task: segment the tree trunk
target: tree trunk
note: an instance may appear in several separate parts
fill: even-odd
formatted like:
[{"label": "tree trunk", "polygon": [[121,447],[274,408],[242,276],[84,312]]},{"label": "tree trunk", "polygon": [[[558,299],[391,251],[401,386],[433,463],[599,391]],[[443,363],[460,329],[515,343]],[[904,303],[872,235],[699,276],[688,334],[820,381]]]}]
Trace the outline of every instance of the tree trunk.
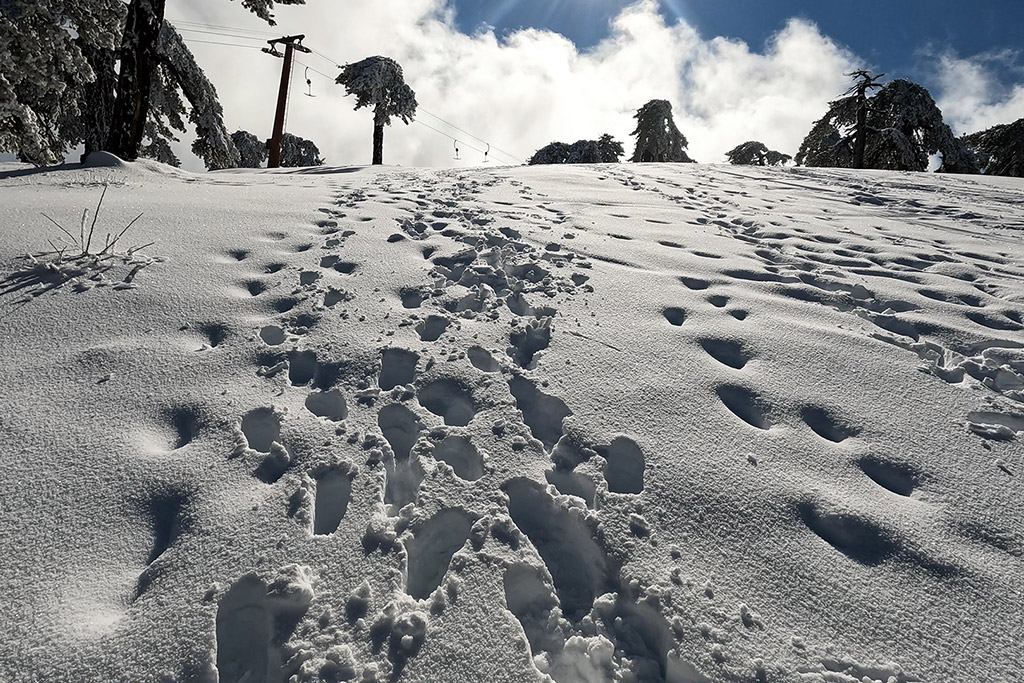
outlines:
[{"label": "tree trunk", "polygon": [[96,76],[95,82],[83,86],[83,96],[84,104],[82,114],[84,131],[83,139],[84,151],[81,157],[83,164],[90,153],[105,148],[111,125],[111,119],[116,101],[116,87],[118,76],[116,69],[117,51],[100,48],[92,48],[79,41],[79,47],[92,66]]},{"label": "tree trunk", "polygon": [[384,124],[376,122],[375,121],[373,137],[373,150],[372,165],[383,165],[382,157],[384,134]]},{"label": "tree trunk", "polygon": [[122,159],[133,160],[137,158],[142,139],[150,105],[150,93],[155,69],[157,65],[160,33],[163,21],[166,0],[130,0],[122,41],[120,73],[117,90],[118,94],[110,131],[107,138],[106,149]]},{"label": "tree trunk", "polygon": [[857,119],[855,131],[853,158],[853,169],[863,169],[866,144],[867,128],[867,109],[866,84],[862,83],[858,89],[858,100]]}]

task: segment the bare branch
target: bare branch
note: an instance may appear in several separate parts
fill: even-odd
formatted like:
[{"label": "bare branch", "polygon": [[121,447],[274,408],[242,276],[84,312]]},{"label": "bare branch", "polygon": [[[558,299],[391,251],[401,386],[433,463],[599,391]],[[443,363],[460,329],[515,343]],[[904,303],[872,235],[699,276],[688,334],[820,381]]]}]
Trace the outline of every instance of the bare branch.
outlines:
[{"label": "bare branch", "polygon": [[118,241],[132,226],[137,221],[145,214],[141,213],[130,221],[125,227],[100,253],[105,253],[109,249],[113,248]]},{"label": "bare branch", "polygon": [[40,213],[56,226],[74,242],[74,238],[72,234],[60,224],[52,218],[45,213]]},{"label": "bare branch", "polygon": [[89,232],[83,252],[88,253],[91,243],[92,238],[105,195],[108,188],[108,184],[104,184],[104,188],[97,206]]}]

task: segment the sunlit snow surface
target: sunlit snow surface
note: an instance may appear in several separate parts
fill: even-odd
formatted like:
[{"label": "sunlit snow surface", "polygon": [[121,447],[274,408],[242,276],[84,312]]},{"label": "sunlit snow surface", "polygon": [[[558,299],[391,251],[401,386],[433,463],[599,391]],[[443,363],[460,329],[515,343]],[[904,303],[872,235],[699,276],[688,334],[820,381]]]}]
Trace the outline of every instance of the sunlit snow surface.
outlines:
[{"label": "sunlit snow surface", "polygon": [[[0,543],[0,681],[424,681],[670,681],[1011,681],[1021,676],[1024,574],[1024,184],[1021,180],[875,172],[681,165],[497,168],[454,171],[348,168],[302,172],[187,174],[144,164],[42,172],[7,164],[0,175]],[[129,257],[89,263],[22,258],[62,236],[43,211],[77,235],[82,209],[93,208],[109,183],[96,233],[115,233],[143,212],[115,249],[157,242]]]}]

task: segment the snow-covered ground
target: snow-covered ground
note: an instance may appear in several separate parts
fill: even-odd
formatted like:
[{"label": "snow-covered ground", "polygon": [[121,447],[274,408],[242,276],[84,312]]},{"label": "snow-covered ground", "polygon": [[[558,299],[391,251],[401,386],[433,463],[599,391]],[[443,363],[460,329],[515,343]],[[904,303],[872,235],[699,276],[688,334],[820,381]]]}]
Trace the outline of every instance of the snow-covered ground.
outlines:
[{"label": "snow-covered ground", "polygon": [[[176,682],[382,681],[463,682],[716,681],[1015,681],[1024,678],[1024,183],[1019,180],[884,172],[673,165],[490,168],[454,171],[348,168],[193,175],[142,163],[40,172],[12,163],[0,169],[0,581],[0,681]],[[24,258],[63,236],[42,211],[77,235],[82,210],[93,207],[109,184],[96,232],[115,232],[143,212],[116,247],[123,258],[44,265]]]}]

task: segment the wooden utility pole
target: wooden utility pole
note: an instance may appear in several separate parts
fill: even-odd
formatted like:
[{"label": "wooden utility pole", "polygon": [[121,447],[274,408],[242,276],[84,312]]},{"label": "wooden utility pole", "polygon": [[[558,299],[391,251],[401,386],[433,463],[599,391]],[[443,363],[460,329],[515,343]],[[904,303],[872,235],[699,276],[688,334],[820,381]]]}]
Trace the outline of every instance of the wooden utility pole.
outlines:
[{"label": "wooden utility pole", "polygon": [[[269,147],[268,168],[275,168],[280,167],[281,145],[284,129],[284,124],[293,56],[293,51],[297,49],[304,53],[308,53],[312,50],[301,45],[304,35],[294,35],[268,41],[270,48],[263,48],[263,52],[276,56],[284,58],[273,132]],[[282,56],[275,48],[278,43],[285,44],[285,52]]]}]

